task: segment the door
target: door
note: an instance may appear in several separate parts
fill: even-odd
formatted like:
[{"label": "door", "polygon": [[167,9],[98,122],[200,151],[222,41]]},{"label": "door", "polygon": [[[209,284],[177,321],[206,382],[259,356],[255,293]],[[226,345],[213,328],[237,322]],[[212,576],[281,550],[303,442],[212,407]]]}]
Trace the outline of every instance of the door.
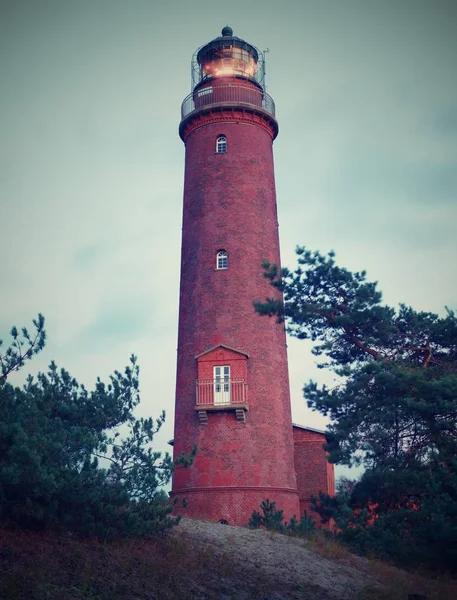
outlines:
[{"label": "door", "polygon": [[230,366],[214,366],[214,404],[217,405],[226,404],[230,404]]}]

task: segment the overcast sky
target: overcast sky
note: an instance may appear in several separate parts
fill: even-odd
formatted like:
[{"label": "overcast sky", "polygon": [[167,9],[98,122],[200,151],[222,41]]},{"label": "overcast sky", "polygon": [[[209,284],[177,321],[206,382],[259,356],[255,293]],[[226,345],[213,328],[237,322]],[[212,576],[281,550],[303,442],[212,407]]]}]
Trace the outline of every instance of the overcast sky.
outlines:
[{"label": "overcast sky", "polygon": [[[184,147],[177,133],[181,102],[190,91],[190,59],[196,49],[219,35],[222,27],[229,23],[235,34],[263,50],[267,49],[267,88],[276,103],[280,132],[274,146],[277,192],[283,265],[294,267],[294,248],[298,243],[324,252],[334,248],[339,264],[356,270],[367,269],[369,278],[378,281],[387,303],[405,302],[418,309],[443,312],[446,305],[457,309],[456,259],[457,250],[457,3],[452,0],[307,0],[206,2],[137,0],[0,0],[0,336],[6,341],[11,325],[28,325],[39,311],[45,315],[49,340],[45,350],[23,371],[35,373],[54,359],[87,386],[127,364],[131,352],[139,355],[142,398],[139,414],[156,416],[164,408],[169,415],[158,445],[172,438],[175,382]],[[293,420],[313,427],[325,427],[325,419],[307,410],[300,389],[309,378],[324,378],[304,342],[289,341],[289,350]]]}]

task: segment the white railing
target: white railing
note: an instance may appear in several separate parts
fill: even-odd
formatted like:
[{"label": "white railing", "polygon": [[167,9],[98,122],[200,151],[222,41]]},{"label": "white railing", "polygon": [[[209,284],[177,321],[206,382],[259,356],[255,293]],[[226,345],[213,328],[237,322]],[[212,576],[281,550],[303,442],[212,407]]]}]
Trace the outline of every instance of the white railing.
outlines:
[{"label": "white railing", "polygon": [[194,91],[185,98],[181,107],[181,114],[182,120],[195,110],[199,110],[209,105],[237,105],[260,108],[275,117],[275,105],[271,96],[261,89],[253,85],[239,84],[234,83],[226,84],[218,83],[213,86],[207,85]]},{"label": "white railing", "polygon": [[247,404],[247,383],[242,378],[232,378],[224,381],[223,377],[219,380],[196,380],[196,402],[198,406],[227,406]]}]

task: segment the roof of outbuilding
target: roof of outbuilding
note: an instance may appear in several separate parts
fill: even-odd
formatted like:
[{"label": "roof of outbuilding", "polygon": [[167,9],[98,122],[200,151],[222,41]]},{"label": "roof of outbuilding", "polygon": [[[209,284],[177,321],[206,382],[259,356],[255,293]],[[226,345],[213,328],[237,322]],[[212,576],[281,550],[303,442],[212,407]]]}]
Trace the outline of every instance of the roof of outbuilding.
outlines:
[{"label": "roof of outbuilding", "polygon": [[320,434],[325,435],[326,435],[326,432],[322,430],[317,429],[306,426],[301,425],[294,423],[291,425],[296,428],[305,430]]}]

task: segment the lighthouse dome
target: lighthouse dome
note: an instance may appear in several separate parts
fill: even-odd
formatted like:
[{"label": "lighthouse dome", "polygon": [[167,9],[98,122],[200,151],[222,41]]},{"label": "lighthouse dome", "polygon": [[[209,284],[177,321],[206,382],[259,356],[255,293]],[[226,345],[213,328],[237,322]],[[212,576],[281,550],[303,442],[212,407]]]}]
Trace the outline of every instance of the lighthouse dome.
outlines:
[{"label": "lighthouse dome", "polygon": [[259,58],[259,51],[252,45],[240,38],[233,35],[233,29],[227,25],[222,30],[221,35],[200,48],[197,52],[196,56],[196,60],[198,64],[199,80],[216,77],[241,77],[253,80],[257,78]]}]

